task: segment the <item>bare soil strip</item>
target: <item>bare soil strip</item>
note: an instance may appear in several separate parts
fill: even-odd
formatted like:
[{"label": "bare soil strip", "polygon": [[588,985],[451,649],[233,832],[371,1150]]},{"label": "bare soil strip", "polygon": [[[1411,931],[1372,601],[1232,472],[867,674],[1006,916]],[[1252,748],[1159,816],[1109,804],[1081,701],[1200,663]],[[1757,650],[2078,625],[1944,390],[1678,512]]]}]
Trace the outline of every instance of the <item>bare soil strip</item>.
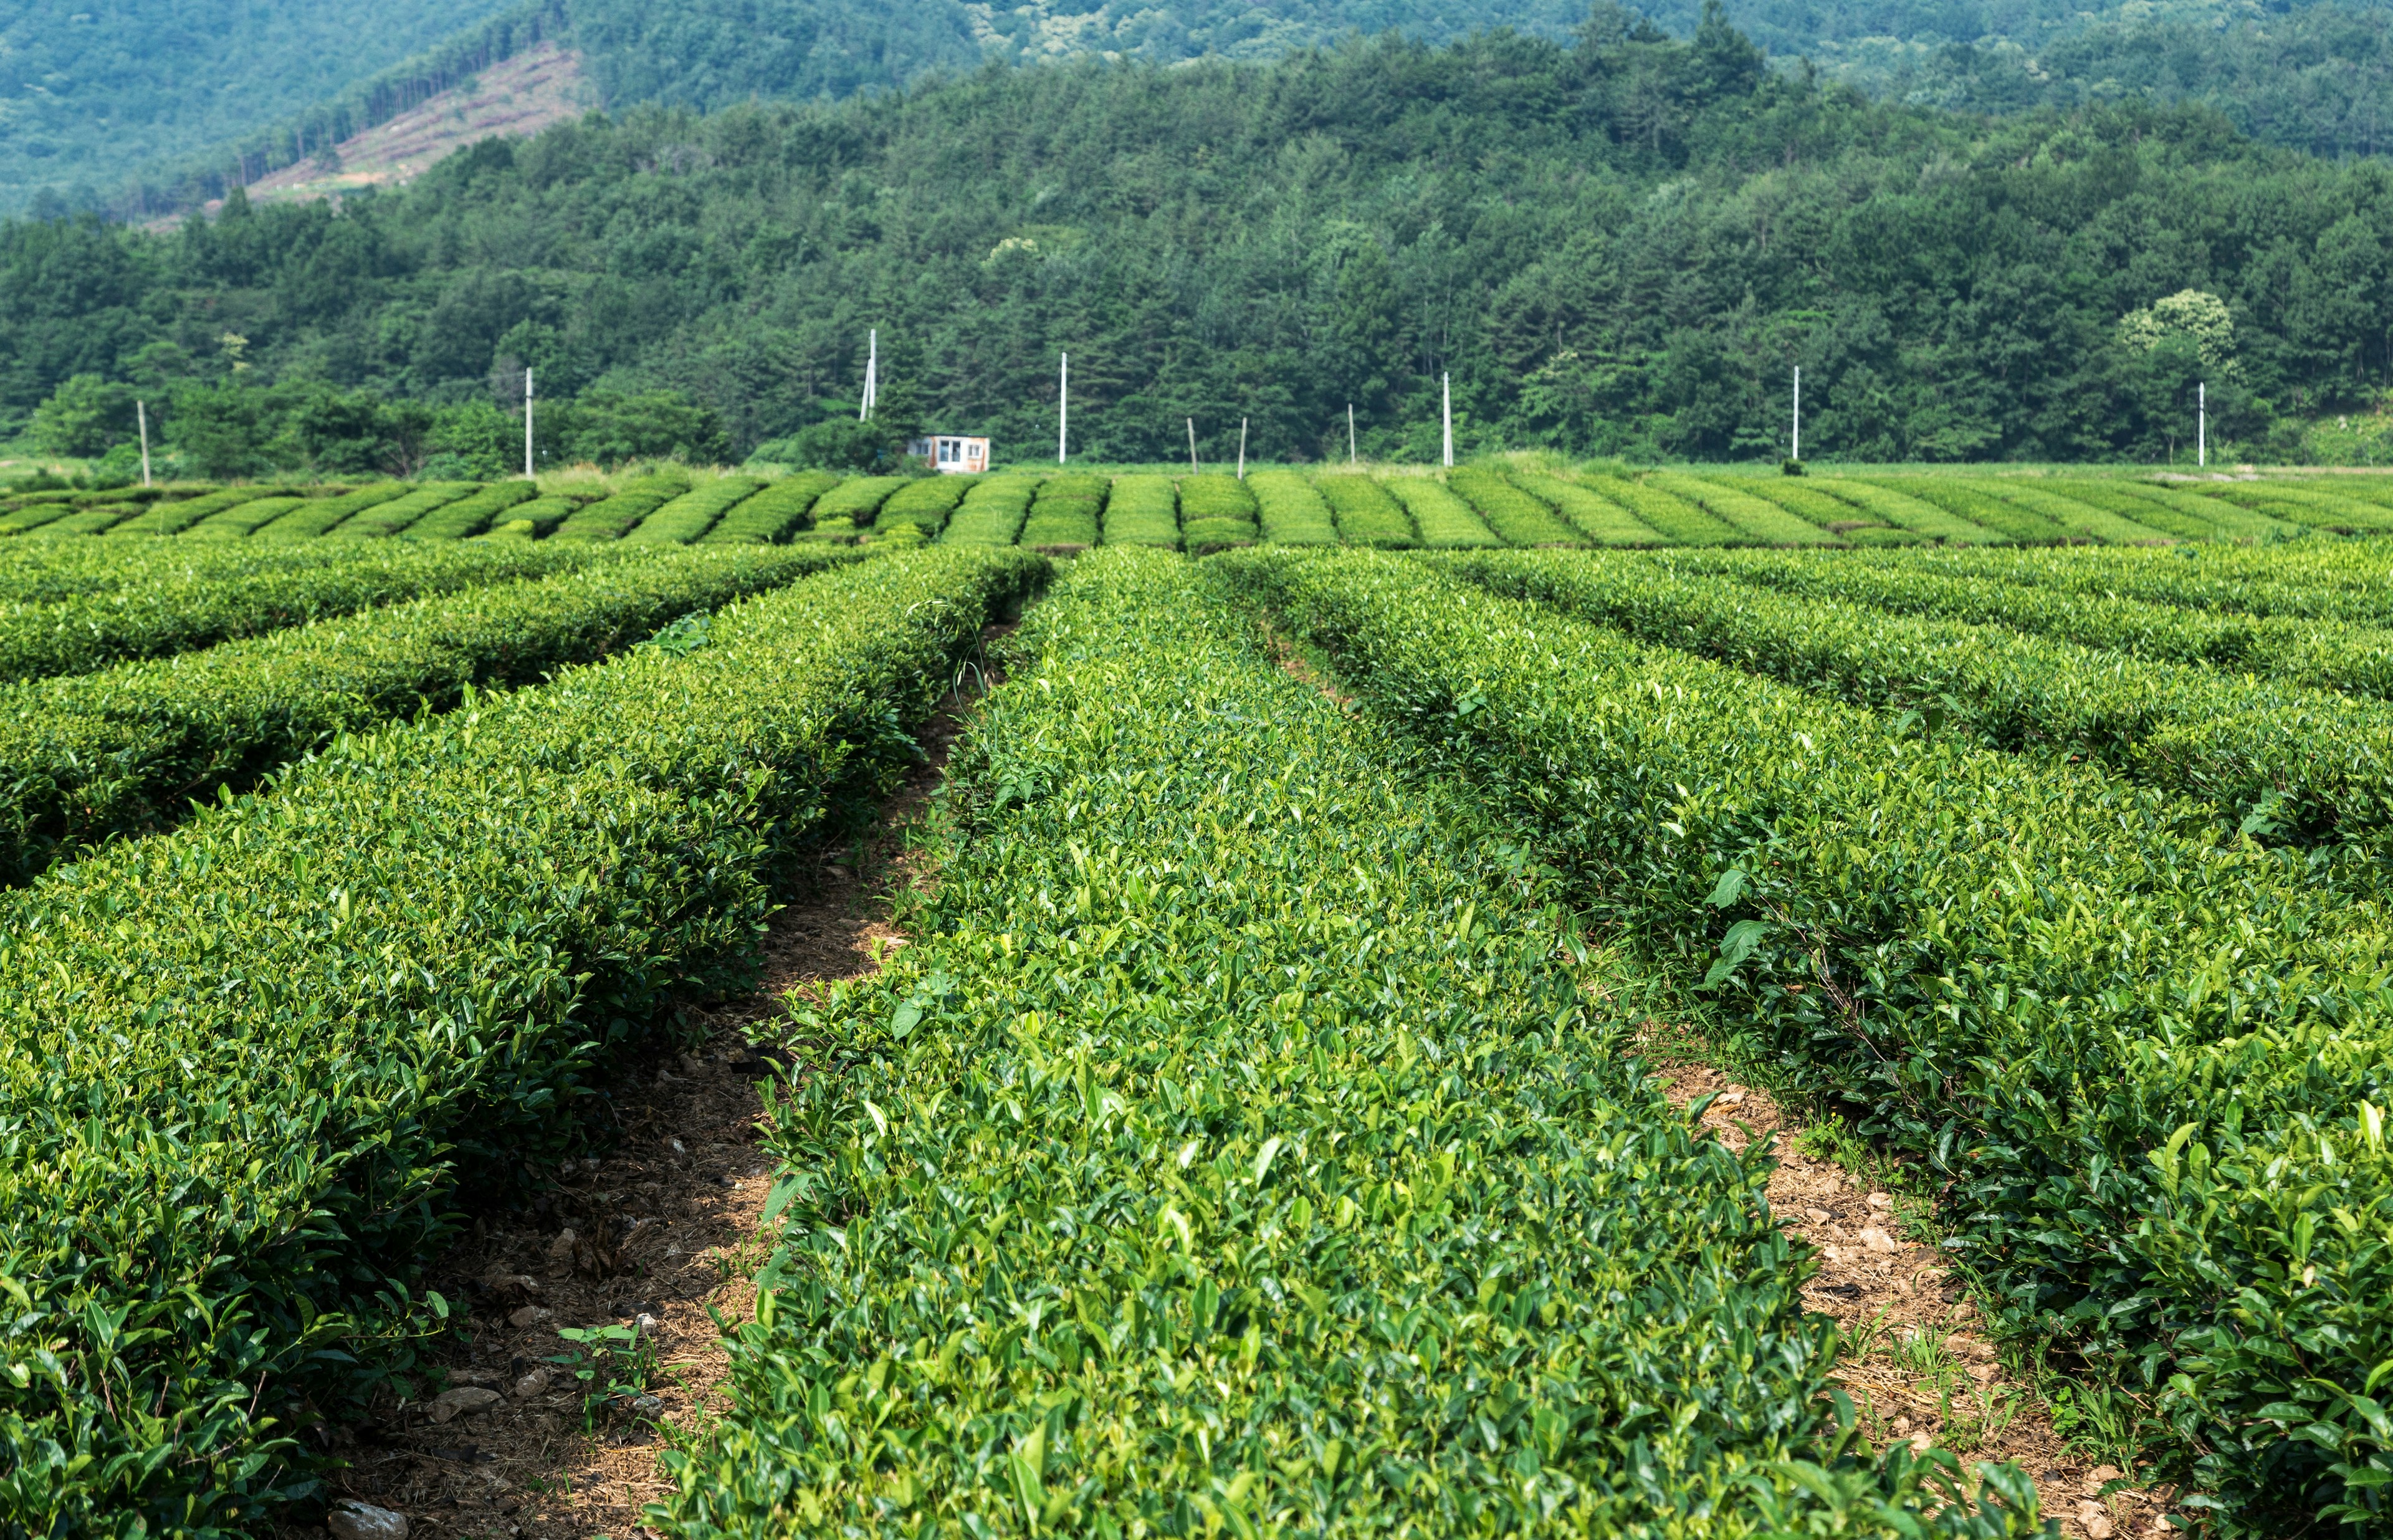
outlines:
[{"label": "bare soil strip", "polygon": [[[609,1090],[621,1138],[610,1153],[566,1174],[527,1211],[489,1220],[434,1267],[432,1281],[459,1314],[451,1330],[426,1346],[426,1372],[362,1424],[336,1431],[350,1464],[333,1477],[333,1495],[405,1517],[409,1540],[629,1537],[641,1533],[640,1509],[665,1491],[658,1454],[700,1438],[727,1403],[719,1319],[735,1325],[752,1317],[752,1276],[765,1259],[756,1235],[772,1173],[757,1143],[762,1109],[755,1083],[771,1066],[752,1029],[780,1015],[782,999],[870,974],[904,939],[889,926],[890,895],[918,880],[909,842],[971,708],[959,697],[922,734],[925,759],[855,845],[827,851],[804,894],[772,918],[759,989],[699,1014],[711,1035],[701,1052],[659,1061]],[[608,1328],[619,1336],[582,1347],[558,1334]],[[286,1533],[321,1537],[312,1525]]]},{"label": "bare soil strip", "polygon": [[1703,1063],[1667,1054],[1654,1060],[1669,1099],[1682,1107],[1710,1094],[1701,1125],[1732,1150],[1775,1136],[1778,1161],[1766,1192],[1784,1226],[1819,1248],[1823,1265],[1802,1294],[1808,1308],[1836,1319],[1849,1347],[1836,1377],[1861,1413],[1864,1433],[1879,1446],[1903,1439],[1950,1450],[1968,1466],[1981,1461],[2014,1462],[2036,1483],[2045,1515],[2059,1520],[2064,1534],[2088,1540],[2170,1534],[2167,1488],[2142,1488],[2115,1466],[2088,1461],[2057,1432],[2049,1405],[2007,1370],[1973,1307],[1935,1250],[1906,1237],[1896,1198],[1834,1162],[1813,1158],[1802,1146],[1801,1128],[1766,1090],[1745,1086]]}]

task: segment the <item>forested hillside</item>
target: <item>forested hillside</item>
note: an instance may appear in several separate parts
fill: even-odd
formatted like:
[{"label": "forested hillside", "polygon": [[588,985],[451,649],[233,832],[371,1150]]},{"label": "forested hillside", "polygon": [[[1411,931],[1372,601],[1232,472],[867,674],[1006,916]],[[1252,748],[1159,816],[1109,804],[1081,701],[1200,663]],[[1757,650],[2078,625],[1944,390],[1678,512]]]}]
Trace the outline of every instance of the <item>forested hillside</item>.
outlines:
[{"label": "forested hillside", "polygon": [[77,220],[0,229],[0,407],[20,421],[72,375],[101,376],[269,437],[304,420],[372,423],[373,398],[425,398],[497,421],[528,362],[557,395],[677,391],[744,449],[852,406],[869,328],[879,328],[887,404],[951,430],[992,433],[1006,458],[1053,445],[1056,351],[1073,354],[1075,443],[1087,453],[1143,461],[1185,452],[1185,418],[1217,456],[1247,418],[1257,457],[1342,454],[1349,401],[1366,453],[1432,454],[1439,375],[1451,370],[1462,444],[1716,457],[1778,453],[1789,370],[1805,368],[1808,454],[1888,459],[2150,457],[2190,447],[2193,385],[2207,380],[2214,435],[2263,445],[2273,420],[2365,400],[2387,382],[2393,176],[2374,160],[2340,164],[2243,142],[2215,113],[2126,104],[1981,124],[1772,72],[1749,42],[1715,19],[1681,44],[1610,11],[1574,46],[1497,35],[1439,52],[1388,38],[1256,66],[1079,62],[1031,72],[996,68],[882,101],[600,117],[457,156],[401,192],[329,206],[243,208],[158,236]]},{"label": "forested hillside", "polygon": [[[1389,29],[1433,45],[1498,27],[1566,42],[1588,14],[1580,0],[439,0],[397,12],[360,12],[346,0],[131,0],[90,13],[29,7],[0,31],[0,210],[87,206],[143,218],[195,204],[281,168],[322,158],[330,148],[537,42],[570,47],[595,99],[615,111],[647,103],[711,111],[752,99],[819,102],[896,88],[936,72],[965,73],[986,61],[1049,61],[1091,53],[1170,63],[1205,57],[1260,60]],[[2376,153],[2393,120],[2393,23],[2381,7],[2341,2],[2259,8],[2215,0],[1730,0],[1724,14],[1791,73],[1809,69],[1899,102],[1994,113],[2149,97],[2211,105],[2256,139],[2331,154]],[[1692,36],[1703,0],[1646,0],[1637,8],[1676,37]]]},{"label": "forested hillside", "polygon": [[231,5],[222,0],[117,0],[82,5],[64,1],[0,7],[0,212],[24,208],[45,192],[64,201],[95,191],[111,193],[135,167],[250,135],[504,8],[511,0],[412,0],[404,7],[340,0]]}]

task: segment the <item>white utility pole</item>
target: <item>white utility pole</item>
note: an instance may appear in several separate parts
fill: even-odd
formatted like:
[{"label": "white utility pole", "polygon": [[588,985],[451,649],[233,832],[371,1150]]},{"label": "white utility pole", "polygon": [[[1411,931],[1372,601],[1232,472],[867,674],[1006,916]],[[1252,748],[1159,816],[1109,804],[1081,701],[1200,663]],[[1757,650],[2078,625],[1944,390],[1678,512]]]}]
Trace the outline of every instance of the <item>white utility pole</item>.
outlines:
[{"label": "white utility pole", "polygon": [[1790,459],[1800,462],[1800,369],[1798,365],[1794,370],[1793,397],[1793,419]]},{"label": "white utility pole", "polygon": [[1357,463],[1353,409],[1350,401],[1347,411],[1350,441],[1350,465]]},{"label": "white utility pole", "polygon": [[525,427],[524,451],[525,455],[525,476],[529,480],[535,477],[533,440],[533,416],[534,409],[533,371],[527,367],[524,383]]},{"label": "white utility pole", "polygon": [[1237,468],[1237,479],[1243,481],[1248,435],[1248,420],[1242,417]]},{"label": "white utility pole", "polygon": [[1196,444],[1193,425],[1193,417],[1186,419],[1189,450],[1192,475],[1197,474],[1198,468]]},{"label": "white utility pole", "polygon": [[877,402],[877,328],[870,330],[868,362],[859,413],[859,421],[868,421]]},{"label": "white utility pole", "polygon": [[2198,418],[2197,428],[2198,467],[2206,467],[2206,382],[2198,382]]},{"label": "white utility pole", "polygon": [[137,418],[139,433],[144,487],[149,488],[152,485],[150,461],[146,424],[146,403],[137,398]]},{"label": "white utility pole", "polygon": [[1454,463],[1453,439],[1451,419],[1450,374],[1442,372],[1443,410],[1443,461],[1445,467],[1450,468]]},{"label": "white utility pole", "polygon": [[1068,411],[1068,353],[1059,354],[1059,403],[1058,463],[1065,463],[1066,460]]}]

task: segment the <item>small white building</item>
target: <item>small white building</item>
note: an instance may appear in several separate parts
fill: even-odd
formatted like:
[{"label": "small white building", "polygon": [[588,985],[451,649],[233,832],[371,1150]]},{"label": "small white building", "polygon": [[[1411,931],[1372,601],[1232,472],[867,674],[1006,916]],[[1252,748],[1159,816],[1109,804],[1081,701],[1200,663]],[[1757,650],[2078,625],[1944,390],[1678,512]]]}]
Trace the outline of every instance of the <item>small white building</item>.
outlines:
[{"label": "small white building", "polygon": [[924,459],[942,474],[978,474],[988,467],[990,441],[987,437],[935,435],[911,440],[907,448],[909,455]]}]

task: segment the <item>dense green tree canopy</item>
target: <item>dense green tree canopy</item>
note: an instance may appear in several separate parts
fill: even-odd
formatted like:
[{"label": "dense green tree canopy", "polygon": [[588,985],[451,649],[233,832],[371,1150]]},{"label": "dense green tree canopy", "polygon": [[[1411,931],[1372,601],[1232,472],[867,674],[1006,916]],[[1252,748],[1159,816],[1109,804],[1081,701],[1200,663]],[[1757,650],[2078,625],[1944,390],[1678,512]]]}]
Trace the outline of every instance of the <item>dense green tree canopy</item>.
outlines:
[{"label": "dense green tree canopy", "polygon": [[[714,410],[739,448],[793,433],[855,398],[868,327],[934,428],[993,434],[1003,458],[1053,445],[1056,352],[1073,354],[1075,441],[1083,452],[1137,460],[1184,454],[1184,418],[1217,456],[1248,419],[1258,456],[1341,454],[1350,400],[1367,450],[1433,454],[1438,377],[1450,370],[1464,445],[1549,444],[1581,451],[1759,457],[1783,451],[1787,372],[1805,369],[1807,458],[2158,456],[2190,439],[2192,385],[2208,376],[2215,431],[2250,440],[2274,418],[2364,399],[2388,382],[2393,173],[2375,160],[2336,164],[2246,142],[2215,112],[2130,102],[1982,123],[1767,71],[1758,49],[1715,16],[1683,44],[1608,10],[1572,46],[1497,33],[1438,51],[1390,38],[1255,65],[1076,62],[1031,72],[997,67],[867,102],[604,116],[458,155],[402,192],[333,207],[243,207],[155,236],[76,219],[0,228],[0,409],[21,418],[76,373],[135,385],[225,372],[224,336],[243,337],[252,377],[444,401],[510,399],[528,363],[555,392],[671,388]],[[2233,369],[2183,338],[2147,346],[2125,319],[2192,290],[2224,304]]]}]

